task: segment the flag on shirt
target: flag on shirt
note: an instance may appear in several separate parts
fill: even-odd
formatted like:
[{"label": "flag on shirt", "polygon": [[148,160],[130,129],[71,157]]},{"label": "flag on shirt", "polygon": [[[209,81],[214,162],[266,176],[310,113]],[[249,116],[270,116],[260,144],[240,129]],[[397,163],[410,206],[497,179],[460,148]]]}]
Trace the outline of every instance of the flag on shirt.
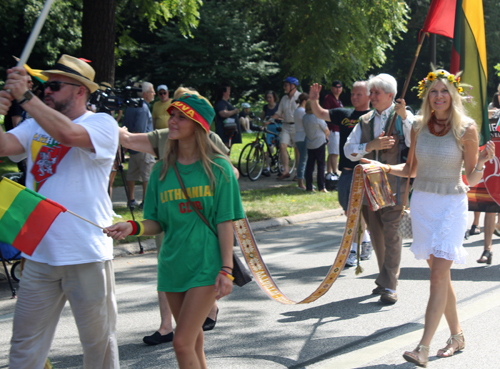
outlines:
[{"label": "flag on shirt", "polygon": [[467,112],[477,123],[481,137],[480,146],[490,139],[490,133],[487,108],[488,104],[486,92],[487,76],[487,68],[484,21],[483,5],[482,1],[472,0],[433,0],[431,5],[422,31],[442,35],[453,39],[453,45],[450,72],[455,74],[462,70],[461,82],[474,87],[468,93],[473,99],[474,103],[466,105]]},{"label": "flag on shirt", "polygon": [[31,256],[38,245],[58,215],[62,212],[66,212],[66,208],[23,186],[6,178],[0,181],[0,241],[11,245],[23,252]]}]

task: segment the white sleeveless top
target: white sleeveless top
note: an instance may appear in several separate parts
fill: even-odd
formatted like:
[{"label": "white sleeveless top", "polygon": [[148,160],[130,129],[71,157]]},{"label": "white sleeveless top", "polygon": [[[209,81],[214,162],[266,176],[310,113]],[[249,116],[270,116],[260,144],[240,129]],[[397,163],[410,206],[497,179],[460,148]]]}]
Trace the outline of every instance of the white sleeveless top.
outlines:
[{"label": "white sleeveless top", "polygon": [[451,130],[444,136],[438,137],[430,133],[427,124],[421,131],[418,136],[415,151],[417,162],[417,175],[412,188],[415,190],[443,195],[458,194],[465,194],[470,188],[463,183],[462,176],[463,152],[459,146]]}]

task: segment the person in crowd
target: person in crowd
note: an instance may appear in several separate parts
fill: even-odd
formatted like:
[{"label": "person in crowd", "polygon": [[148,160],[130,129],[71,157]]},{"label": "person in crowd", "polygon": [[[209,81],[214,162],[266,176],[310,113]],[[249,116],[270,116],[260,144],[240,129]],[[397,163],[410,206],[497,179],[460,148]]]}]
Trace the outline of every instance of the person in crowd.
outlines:
[{"label": "person in crowd", "polygon": [[229,101],[231,92],[231,88],[229,84],[222,84],[219,88],[216,95],[216,102],[214,108],[216,113],[215,120],[216,132],[226,145],[229,147],[229,143],[231,138],[231,145],[242,143],[241,134],[241,128],[238,122],[238,117],[239,109],[234,107]]},{"label": "person in crowd", "polygon": [[[358,162],[363,157],[380,161],[392,165],[404,162],[403,152],[410,147],[411,139],[411,127],[414,118],[412,113],[407,111],[404,99],[398,99],[395,105],[394,100],[397,90],[397,83],[394,77],[384,73],[376,76],[371,76],[368,81],[368,88],[370,92],[370,101],[375,111],[362,115],[344,145],[344,153],[351,161]],[[400,269],[402,238],[398,235],[398,231],[402,209],[402,196],[404,192],[406,181],[392,176],[389,180],[390,188],[396,195],[396,206],[383,208],[376,211],[371,210],[365,199],[363,205],[362,210],[376,255],[379,268],[379,274],[375,282],[377,286],[371,293],[380,295],[380,302],[386,304],[395,304],[398,298],[396,291]],[[396,123],[392,135],[384,135],[396,113],[397,115]]]},{"label": "person in crowd", "polygon": [[298,188],[305,190],[307,188],[304,184],[304,174],[308,156],[307,157],[306,135],[303,124],[302,118],[306,113],[305,109],[306,103],[310,96],[306,93],[299,94],[298,100],[296,101],[299,105],[294,113],[295,133],[295,138],[294,138],[297,149],[298,155],[297,177],[298,183]]},{"label": "person in crowd", "polygon": [[[199,95],[185,94],[173,101],[169,109],[169,132],[164,157],[154,168],[148,188],[143,222],[133,222],[119,223],[107,228],[108,235],[117,240],[131,234],[155,235],[164,231],[165,235],[158,260],[158,290],[164,292],[177,324],[173,344],[179,368],[206,368],[204,349],[202,325],[215,300],[229,294],[232,290],[233,246],[233,221],[244,217],[238,184],[228,159],[209,139],[210,123],[215,115],[215,111],[207,100]],[[191,209],[194,205],[206,218],[207,224],[198,213]],[[192,202],[181,194],[186,191]]]},{"label": "person in crowd", "polygon": [[[141,210],[143,208],[145,195],[152,167],[155,163],[155,159],[152,155],[145,153],[141,153],[133,150],[129,150],[130,157],[129,161],[129,165],[127,173],[127,184],[129,196],[129,206],[132,207],[138,206]],[[149,103],[154,100],[155,93],[153,84],[146,82],[142,82],[141,86],[142,92],[137,94],[143,99],[142,106],[138,107],[128,107],[125,112],[124,117],[123,126],[127,127],[128,131],[134,133],[145,133],[153,131],[152,115],[150,111]],[[142,180],[143,192],[142,201],[139,205],[135,199],[135,182]]]},{"label": "person in crowd", "polygon": [[[127,129],[122,127],[119,131],[120,144],[127,148],[141,152],[145,152],[160,158],[164,157],[165,153],[165,145],[168,139],[169,129],[163,129],[157,130],[147,133],[129,133]],[[173,336],[172,315],[164,292],[158,291],[158,297],[161,321],[159,329],[152,334],[143,338],[143,342],[149,345],[155,345],[173,341]],[[212,330],[215,326],[217,318],[218,310],[217,302],[215,303],[208,315],[203,326],[204,331]],[[229,155],[229,151],[220,138],[214,131],[209,131],[209,138],[220,151],[226,155]],[[183,87],[179,87],[174,93],[174,99],[181,97],[184,93],[199,95],[195,90]],[[164,236],[163,232],[155,237],[155,242],[159,256]],[[237,179],[239,178],[239,171],[233,167],[233,171]]]},{"label": "person in crowd", "polygon": [[271,90],[270,90],[265,93],[265,100],[268,104],[264,105],[263,110],[261,116],[261,121],[265,121],[266,117],[270,117],[274,115],[278,109],[279,105],[278,101],[278,97],[277,93]]},{"label": "person in crowd", "polygon": [[496,119],[500,118],[500,83],[497,88],[497,92],[493,95],[492,101],[488,106],[488,111],[490,120],[491,119]]},{"label": "person in crowd", "polygon": [[[313,84],[310,88],[309,97],[313,113],[317,118],[325,120],[328,123],[339,128],[339,136],[340,152],[339,167],[341,174],[337,187],[338,193],[338,200],[344,211],[347,215],[351,187],[354,171],[354,167],[359,163],[349,160],[346,156],[343,149],[346,142],[353,129],[359,122],[360,117],[370,112],[369,105],[369,94],[366,81],[358,81],[353,84],[351,92],[351,103],[355,109],[335,108],[327,110],[322,108],[318,102],[322,86],[318,84]],[[372,247],[370,235],[366,228],[366,223],[362,216],[362,222],[363,238],[361,248],[360,259],[365,260],[370,259],[372,252]],[[351,251],[348,257],[345,266],[350,267],[357,266],[357,243],[353,242]]]},{"label": "person in crowd", "polygon": [[239,114],[239,123],[242,129],[247,133],[253,133],[250,129],[250,127],[252,119],[252,114],[250,111],[251,106],[250,104],[245,102],[241,104],[242,110]]},{"label": "person in crowd", "polygon": [[169,91],[167,85],[163,84],[157,87],[157,91],[160,98],[160,100],[156,102],[153,106],[152,113],[153,125],[153,129],[159,129],[168,128],[168,121],[170,116],[167,111],[172,101],[169,97]]},{"label": "person in crowd", "polygon": [[[33,117],[7,133],[0,132],[0,156],[10,155],[14,161],[27,157],[28,167],[26,184],[29,188],[69,209],[76,209],[80,215],[98,224],[109,224],[112,220],[111,213],[112,205],[107,192],[108,179],[118,145],[118,124],[108,114],[88,112],[86,108],[90,95],[99,87],[94,81],[95,70],[83,60],[63,54],[54,67],[42,73],[49,78],[45,85],[45,96],[43,102],[29,90],[27,72],[22,66],[9,69],[5,89],[0,92],[0,114],[6,114],[13,98]],[[74,316],[83,350],[83,369],[102,369],[119,368],[118,348],[116,339],[117,307],[114,291],[113,242],[105,237],[100,229],[68,213],[60,213],[31,256],[23,254],[25,260],[14,316],[9,368],[27,369],[44,367],[61,313],[68,300]]]},{"label": "person in crowd", "polygon": [[[326,121],[331,132],[328,145],[327,144],[328,151],[327,168],[327,172],[334,176],[338,176],[339,145],[339,126],[332,123],[328,121]],[[323,108],[327,110],[344,107],[340,99],[340,95],[343,90],[343,84],[338,80],[332,81],[331,92],[326,95],[323,104]]]},{"label": "person in crowd", "polygon": [[274,119],[283,119],[282,130],[279,135],[280,149],[280,157],[283,168],[283,173],[276,179],[282,180],[290,177],[289,168],[289,161],[287,149],[288,146],[294,147],[295,126],[294,125],[294,114],[295,110],[298,106],[297,101],[299,97],[300,93],[297,89],[299,85],[299,81],[294,77],[287,77],[284,82],[283,86],[285,94],[282,98],[275,114],[270,117]]},{"label": "person in crowd", "polygon": [[446,346],[438,351],[437,357],[450,357],[456,352],[464,349],[465,341],[458,317],[456,297],[451,281],[450,269],[453,262],[465,264],[467,254],[463,246],[463,236],[467,227],[468,212],[467,187],[462,180],[462,164],[465,169],[465,176],[469,185],[476,186],[482,178],[485,163],[494,157],[495,145],[490,141],[480,153],[477,127],[474,121],[467,116],[460,96],[463,90],[457,77],[442,69],[429,72],[427,78],[418,83],[423,105],[412,129],[412,142],[415,146],[414,162],[411,174],[409,164],[392,165],[378,163],[389,175],[401,177],[415,176],[411,201],[412,224],[414,240],[411,249],[417,259],[426,259],[431,270],[430,283],[430,295],[426,311],[424,331],[422,338],[416,349],[403,355],[405,360],[425,367],[428,361],[430,343],[443,314],[445,315],[451,334]]},{"label": "person in crowd", "polygon": [[327,192],[325,185],[325,149],[330,132],[325,121],[318,118],[313,114],[310,101],[307,101],[305,107],[305,114],[302,118],[304,129],[306,136],[306,145],[308,153],[305,176],[306,182],[306,190],[314,193],[313,184],[313,174],[315,165],[317,164],[317,187],[319,192]]}]

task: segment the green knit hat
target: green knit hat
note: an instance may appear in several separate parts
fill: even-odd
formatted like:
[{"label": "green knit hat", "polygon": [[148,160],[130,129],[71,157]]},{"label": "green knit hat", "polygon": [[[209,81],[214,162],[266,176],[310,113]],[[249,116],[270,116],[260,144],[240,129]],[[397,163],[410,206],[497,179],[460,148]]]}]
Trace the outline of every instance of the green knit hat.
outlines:
[{"label": "green knit hat", "polygon": [[210,125],[213,120],[215,116],[215,112],[213,108],[209,102],[203,97],[186,93],[177,99],[173,101],[167,110],[170,115],[175,107],[190,118],[199,123],[205,130],[208,134],[210,129]]}]

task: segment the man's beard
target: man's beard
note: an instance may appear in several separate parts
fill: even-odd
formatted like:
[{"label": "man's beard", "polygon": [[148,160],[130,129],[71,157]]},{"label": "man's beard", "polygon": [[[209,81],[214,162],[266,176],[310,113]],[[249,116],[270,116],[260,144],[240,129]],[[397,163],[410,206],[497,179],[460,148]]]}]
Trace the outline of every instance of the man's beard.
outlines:
[{"label": "man's beard", "polygon": [[[49,96],[45,98],[45,100],[49,100],[50,99],[54,105],[53,109],[63,114],[67,111],[69,106],[70,106],[70,99],[67,99],[63,101],[56,101],[50,96]],[[48,103],[46,102],[45,102],[46,104]]]}]

